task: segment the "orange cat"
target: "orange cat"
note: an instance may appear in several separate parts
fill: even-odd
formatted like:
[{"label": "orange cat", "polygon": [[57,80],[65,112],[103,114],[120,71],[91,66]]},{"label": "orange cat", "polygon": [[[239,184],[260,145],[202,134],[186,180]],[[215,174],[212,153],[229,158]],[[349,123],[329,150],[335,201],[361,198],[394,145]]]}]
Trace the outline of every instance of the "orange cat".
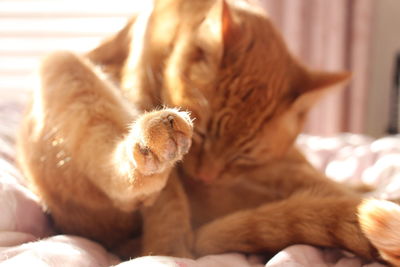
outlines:
[{"label": "orange cat", "polygon": [[[248,252],[276,252],[291,244],[302,243],[320,246],[344,248],[368,259],[383,259],[399,266],[398,250],[400,244],[395,227],[400,217],[400,208],[392,202],[365,200],[357,193],[328,179],[310,165],[293,144],[303,125],[307,111],[326,89],[349,78],[347,73],[330,73],[308,70],[291,56],[281,38],[263,12],[243,1],[206,0],[158,0],[153,8],[134,17],[122,31],[86,55],[79,56],[66,52],[53,53],[42,63],[40,89],[35,91],[33,102],[25,118],[19,140],[20,160],[23,170],[62,232],[82,235],[101,242],[121,255],[134,255],[139,234],[141,254],[160,254],[190,257],[231,251]],[[156,109],[162,106],[174,107],[190,111],[194,120],[194,130],[188,113],[174,109]],[[192,147],[180,164],[174,165],[189,149],[193,132]]]}]

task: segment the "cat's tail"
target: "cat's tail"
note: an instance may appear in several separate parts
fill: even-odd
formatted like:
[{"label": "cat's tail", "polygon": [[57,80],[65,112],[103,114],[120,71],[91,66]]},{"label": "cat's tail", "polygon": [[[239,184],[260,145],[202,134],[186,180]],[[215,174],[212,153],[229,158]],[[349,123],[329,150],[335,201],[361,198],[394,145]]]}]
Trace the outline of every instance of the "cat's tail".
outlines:
[{"label": "cat's tail", "polygon": [[362,230],[371,243],[377,248],[382,258],[395,266],[400,266],[400,206],[393,202],[382,200],[371,199],[367,200],[364,200],[362,204],[358,207],[359,222]]}]

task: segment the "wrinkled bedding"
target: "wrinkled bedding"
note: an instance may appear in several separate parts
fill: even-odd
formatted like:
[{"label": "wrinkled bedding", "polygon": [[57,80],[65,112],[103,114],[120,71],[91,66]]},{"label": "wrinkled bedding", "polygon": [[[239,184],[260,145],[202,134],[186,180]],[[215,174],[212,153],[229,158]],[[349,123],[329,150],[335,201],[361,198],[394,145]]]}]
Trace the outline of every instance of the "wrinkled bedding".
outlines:
[{"label": "wrinkled bedding", "polygon": [[[304,245],[294,245],[281,251],[268,261],[261,256],[247,256],[236,253],[206,256],[195,260],[168,257],[150,256],[133,259],[122,263],[98,244],[81,237],[65,235],[54,235],[51,228],[48,217],[43,212],[38,202],[38,198],[25,187],[24,180],[15,163],[15,150],[14,145],[15,133],[21,114],[21,106],[18,102],[0,103],[0,266],[108,266],[112,265],[121,266],[168,266],[189,267],[193,266],[226,267],[242,267],[255,266],[294,267],[309,266],[320,267],[331,266],[351,267],[366,266],[371,267],[384,266],[380,264],[364,262],[359,258],[349,253],[335,249],[325,249]],[[374,140],[364,136],[349,134],[344,134],[336,137],[326,138],[304,135],[299,138],[298,143],[313,164],[335,180],[356,185],[362,183],[374,186],[378,189],[375,193],[377,197],[396,197],[400,191],[400,156],[400,137],[395,136]]]}]

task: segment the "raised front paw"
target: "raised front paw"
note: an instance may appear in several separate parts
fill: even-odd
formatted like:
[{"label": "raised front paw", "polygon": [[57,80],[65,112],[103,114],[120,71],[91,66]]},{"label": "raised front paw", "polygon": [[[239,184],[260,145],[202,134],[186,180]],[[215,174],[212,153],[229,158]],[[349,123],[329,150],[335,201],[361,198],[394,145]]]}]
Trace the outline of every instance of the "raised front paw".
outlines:
[{"label": "raised front paw", "polygon": [[133,158],[138,171],[145,175],[150,175],[162,172],[173,165],[177,161],[182,159],[182,156],[188,152],[191,145],[192,132],[193,128],[192,122],[188,113],[174,109],[162,109],[164,110],[155,111],[144,114],[135,122],[130,133],[134,141],[133,148]]}]

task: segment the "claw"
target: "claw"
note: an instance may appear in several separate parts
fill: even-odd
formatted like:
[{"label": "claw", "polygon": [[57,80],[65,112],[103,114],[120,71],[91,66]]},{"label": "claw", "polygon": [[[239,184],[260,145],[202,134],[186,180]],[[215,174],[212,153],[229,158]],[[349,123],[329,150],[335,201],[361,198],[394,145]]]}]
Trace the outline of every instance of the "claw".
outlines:
[{"label": "claw", "polygon": [[169,122],[172,129],[174,128],[174,117],[171,115],[170,114],[167,118]]}]

